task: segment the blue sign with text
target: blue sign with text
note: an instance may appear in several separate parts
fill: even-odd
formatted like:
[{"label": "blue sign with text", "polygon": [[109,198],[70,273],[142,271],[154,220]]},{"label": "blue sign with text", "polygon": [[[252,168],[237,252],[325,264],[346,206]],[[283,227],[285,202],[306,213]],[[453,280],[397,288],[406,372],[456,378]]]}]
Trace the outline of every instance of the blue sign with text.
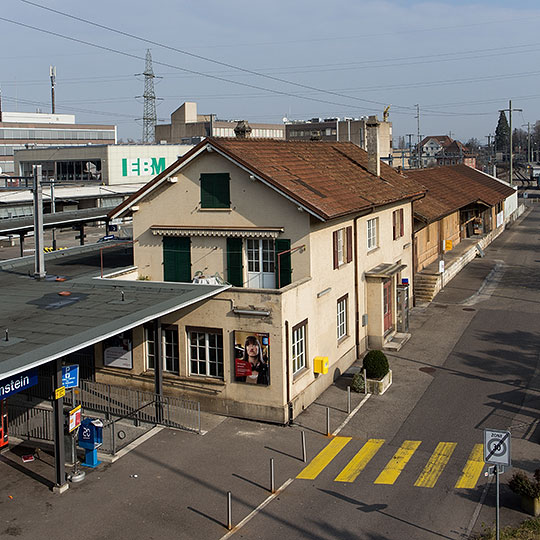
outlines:
[{"label": "blue sign with text", "polygon": [[38,383],[38,371],[36,367],[34,369],[21,373],[0,381],[0,400],[8,397],[22,391],[35,385]]},{"label": "blue sign with text", "polygon": [[62,366],[62,385],[67,389],[77,387],[79,386],[79,365],[70,365],[68,366]]}]

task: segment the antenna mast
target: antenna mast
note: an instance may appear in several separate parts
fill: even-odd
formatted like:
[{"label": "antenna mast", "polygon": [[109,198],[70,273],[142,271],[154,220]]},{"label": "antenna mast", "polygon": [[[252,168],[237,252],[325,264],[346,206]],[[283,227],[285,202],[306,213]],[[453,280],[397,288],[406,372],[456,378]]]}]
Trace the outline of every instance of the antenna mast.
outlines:
[{"label": "antenna mast", "polygon": [[56,71],[56,67],[51,65],[50,68],[51,91],[51,110],[52,114],[55,114],[55,89]]},{"label": "antenna mast", "polygon": [[145,79],[144,90],[143,130],[142,143],[153,143],[155,140],[155,126],[157,122],[156,103],[156,98],[154,88],[154,80],[155,76],[153,71],[151,54],[150,49],[147,48],[145,70],[143,74]]}]

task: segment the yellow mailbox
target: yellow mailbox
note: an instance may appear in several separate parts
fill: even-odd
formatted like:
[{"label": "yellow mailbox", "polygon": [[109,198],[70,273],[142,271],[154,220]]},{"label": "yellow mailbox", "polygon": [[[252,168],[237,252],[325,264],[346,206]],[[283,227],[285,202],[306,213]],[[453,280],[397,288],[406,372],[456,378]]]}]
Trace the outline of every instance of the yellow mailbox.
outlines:
[{"label": "yellow mailbox", "polygon": [[328,373],[328,357],[326,357],[318,356],[314,358],[314,372],[324,374]]}]

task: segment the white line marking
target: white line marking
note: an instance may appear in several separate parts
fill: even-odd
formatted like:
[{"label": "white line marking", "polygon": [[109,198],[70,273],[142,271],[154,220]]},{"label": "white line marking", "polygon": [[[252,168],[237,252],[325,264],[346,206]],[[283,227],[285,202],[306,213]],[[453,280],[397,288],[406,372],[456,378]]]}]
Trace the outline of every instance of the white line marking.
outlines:
[{"label": "white line marking", "polygon": [[225,540],[229,538],[245,525],[247,523],[259,512],[281,493],[293,482],[294,478],[289,478],[275,493],[271,495],[264,501],[229,532],[222,536],[220,540]]},{"label": "white line marking", "polygon": [[372,394],[367,393],[363,399],[344,421],[332,434],[332,436],[336,436],[348,423],[369,398]]},{"label": "white line marking", "polygon": [[480,499],[478,503],[472,516],[467,529],[463,538],[468,539],[470,536],[477,520],[482,507],[486,498],[487,494],[491,481],[491,476],[486,483]]}]

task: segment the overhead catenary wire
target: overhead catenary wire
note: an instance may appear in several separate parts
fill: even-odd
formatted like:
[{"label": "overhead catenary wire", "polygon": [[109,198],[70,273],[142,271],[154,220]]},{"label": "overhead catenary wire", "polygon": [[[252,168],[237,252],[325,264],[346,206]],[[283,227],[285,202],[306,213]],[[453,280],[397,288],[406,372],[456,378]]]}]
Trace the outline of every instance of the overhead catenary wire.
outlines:
[{"label": "overhead catenary wire", "polygon": [[[283,83],[339,97],[361,101],[367,103],[386,106],[387,103],[350,96],[300,83],[276,77],[238,66],[225,62],[213,59],[174,47],[105,25],[79,17],[27,0],[19,0],[19,1],[90,25],[140,41],[195,58],[233,69],[256,76],[266,78],[275,82]],[[406,106],[394,105],[394,108],[412,109]],[[177,69],[181,69],[187,71],[194,72],[193,70],[189,70],[175,66],[169,66]],[[215,76],[198,72],[198,74],[214,78]],[[230,83],[239,84],[235,81],[225,80]],[[263,90],[277,92],[277,90],[271,90],[266,88]],[[56,33],[52,33],[61,37],[67,37]],[[246,84],[246,86],[255,87],[255,86]],[[216,77],[222,80],[226,79],[220,77]]]},{"label": "overhead catenary wire", "polygon": [[[358,105],[346,104],[315,97],[308,97],[285,91],[263,87],[244,82],[240,82],[225,78],[159,61],[155,61],[153,63],[159,65],[175,69],[228,83],[247,87],[275,94],[329,104],[350,107],[358,107]],[[145,60],[145,57],[123,51],[70,36],[17,21],[0,16],[0,20],[46,34],[50,35],[117,54],[137,60]],[[305,86],[309,89],[342,97],[348,99],[381,105],[386,103],[366,100],[329,91],[321,90],[311,87]],[[410,109],[410,107],[403,107],[403,109]]]}]

